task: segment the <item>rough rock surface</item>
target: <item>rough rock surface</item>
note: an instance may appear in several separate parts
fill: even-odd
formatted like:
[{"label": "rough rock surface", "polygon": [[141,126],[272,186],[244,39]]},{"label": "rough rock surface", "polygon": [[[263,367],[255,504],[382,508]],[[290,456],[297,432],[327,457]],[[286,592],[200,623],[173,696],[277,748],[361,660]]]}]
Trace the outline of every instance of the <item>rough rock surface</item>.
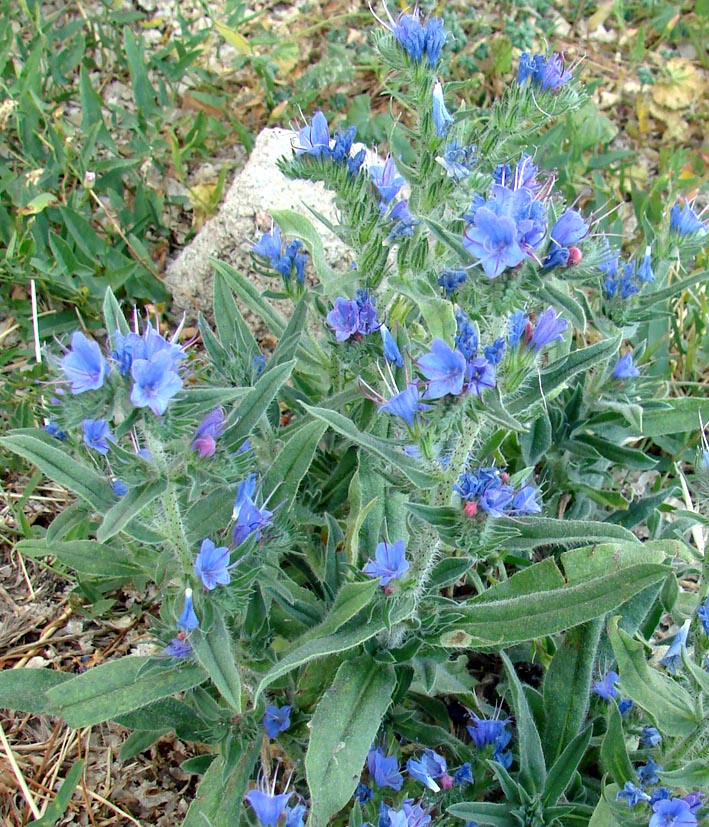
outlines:
[{"label": "rough rock surface", "polygon": [[266,129],[259,134],[247,163],[236,176],[217,215],[207,221],[194,239],[167,268],[166,281],[173,292],[175,305],[191,314],[196,311],[209,312],[212,302],[213,269],[209,258],[217,258],[235,267],[262,289],[277,289],[281,286],[276,280],[254,273],[251,267],[250,251],[262,233],[271,228],[270,209],[290,209],[309,217],[320,231],[326,256],[331,266],[341,269],[350,266],[350,254],[346,246],[312,216],[307,206],[317,210],[333,223],[338,222],[332,196],[321,183],[287,179],[279,170],[276,163],[279,158],[290,154],[295,133],[281,129]]}]

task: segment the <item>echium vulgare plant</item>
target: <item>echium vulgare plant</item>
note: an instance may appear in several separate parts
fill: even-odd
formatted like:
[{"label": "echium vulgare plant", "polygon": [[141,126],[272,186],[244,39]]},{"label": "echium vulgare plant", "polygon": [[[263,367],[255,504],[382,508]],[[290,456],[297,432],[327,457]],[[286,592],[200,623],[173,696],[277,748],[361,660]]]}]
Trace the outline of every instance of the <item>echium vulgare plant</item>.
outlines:
[{"label": "echium vulgare plant", "polygon": [[[324,182],[340,211],[334,230],[352,252],[352,268],[332,270],[313,222],[290,211],[273,212],[273,229],[253,242],[254,266],[280,279],[295,308],[287,318],[236,269],[215,261],[214,329],[200,319],[202,349],[165,334],[155,319],[126,321],[110,291],[105,298],[105,343],[77,331],[54,361],[57,377],[48,391],[44,428],[11,432],[1,442],[78,495],[77,501],[18,549],[74,571],[85,596],[96,600],[130,582],[159,596],[151,618],[154,653],[113,659],[76,676],[45,669],[0,674],[0,702],[10,707],[59,715],[76,728],[112,719],[134,731],[121,752],[125,760],[168,730],[209,747],[188,768],[203,775],[184,824],[421,827],[436,825],[696,825],[706,816],[708,738],[702,719],[707,686],[708,577],[698,510],[662,503],[690,489],[663,450],[669,436],[695,430],[709,406],[698,398],[673,399],[642,373],[659,323],[671,324],[671,298],[704,278],[691,267],[706,238],[706,226],[691,204],[677,204],[634,253],[615,249],[597,218],[562,200],[531,141],[538,129],[586,100],[579,72],[559,54],[521,55],[517,79],[487,111],[458,106],[445,83],[446,35],[443,20],[416,11],[385,17],[374,43],[399,120],[394,154],[378,159],[356,144],[354,127],[332,133],[321,111],[293,133],[293,154],[280,162],[285,175]],[[236,297],[269,328],[278,344],[263,353],[239,310]],[[657,468],[659,483],[650,493],[634,494],[641,474]],[[673,639],[659,664],[647,656]]]}]

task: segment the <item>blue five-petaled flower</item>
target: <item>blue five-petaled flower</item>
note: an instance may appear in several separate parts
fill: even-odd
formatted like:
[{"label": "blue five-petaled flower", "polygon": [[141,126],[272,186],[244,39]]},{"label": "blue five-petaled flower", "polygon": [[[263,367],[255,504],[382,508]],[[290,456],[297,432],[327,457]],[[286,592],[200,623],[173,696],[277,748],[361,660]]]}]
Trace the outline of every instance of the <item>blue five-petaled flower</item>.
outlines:
[{"label": "blue five-petaled flower", "polygon": [[406,552],[404,540],[398,540],[393,544],[386,542],[379,543],[376,548],[374,562],[370,559],[364,567],[363,572],[371,576],[380,578],[380,585],[386,587],[392,580],[401,578],[404,573],[410,568],[405,556]]},{"label": "blue five-petaled flower", "polygon": [[219,584],[226,585],[230,583],[229,562],[230,553],[228,547],[216,547],[210,539],[204,539],[194,563],[195,574],[201,579],[205,589],[212,591]]},{"label": "blue five-petaled flower", "polygon": [[281,707],[269,705],[266,709],[263,719],[263,724],[265,732],[270,739],[276,738],[282,732],[286,731],[290,726],[290,714],[291,708],[288,704]]},{"label": "blue five-petaled flower", "polygon": [[83,440],[88,447],[103,455],[108,454],[109,448],[109,440],[113,441],[113,436],[110,431],[108,422],[103,419],[94,420],[90,419],[84,419],[82,423],[84,434]]},{"label": "blue five-petaled flower", "polygon": [[81,393],[101,388],[110,369],[97,343],[89,339],[81,331],[76,331],[72,336],[70,349],[60,362],[61,367],[70,384],[70,389],[73,394]]}]

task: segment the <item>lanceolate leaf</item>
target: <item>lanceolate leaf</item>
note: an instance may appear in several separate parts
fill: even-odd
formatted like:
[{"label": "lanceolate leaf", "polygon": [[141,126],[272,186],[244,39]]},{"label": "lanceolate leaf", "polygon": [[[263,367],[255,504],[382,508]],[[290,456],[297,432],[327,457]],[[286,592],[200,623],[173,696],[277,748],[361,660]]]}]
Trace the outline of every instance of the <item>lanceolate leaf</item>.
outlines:
[{"label": "lanceolate leaf", "polygon": [[685,736],[691,733],[700,722],[700,718],[690,695],[678,682],[648,666],[644,648],[640,642],[634,640],[617,626],[619,618],[615,617],[609,624],[609,636],[617,662],[623,693],[629,697],[652,717],[656,726],[662,733],[672,737]]},{"label": "lanceolate leaf", "polygon": [[609,773],[613,780],[621,787],[628,781],[635,780],[636,774],[628,756],[620,713],[617,705],[614,701],[610,701],[608,710],[607,727],[601,746],[601,760],[604,770]]},{"label": "lanceolate leaf", "polygon": [[264,415],[268,406],[288,379],[295,365],[295,361],[289,361],[265,371],[239,405],[231,418],[232,424],[227,429],[220,440],[227,447],[235,446],[247,437],[260,418]]},{"label": "lanceolate leaf", "polygon": [[448,813],[467,822],[476,822],[480,825],[495,827],[519,827],[519,821],[511,815],[509,805],[502,803],[480,802],[463,802],[447,808]]},{"label": "lanceolate leaf", "polygon": [[103,522],[97,532],[96,537],[100,542],[104,542],[123,530],[130,534],[130,524],[133,519],[138,516],[144,508],[163,493],[167,486],[166,480],[158,479],[141,486],[132,488],[105,514]]},{"label": "lanceolate leaf", "polygon": [[541,791],[546,781],[546,766],[540,738],[522,686],[511,662],[503,651],[501,654],[505,667],[511,692],[511,699],[515,714],[519,744],[520,781],[529,794],[536,795]]},{"label": "lanceolate leaf", "polygon": [[33,463],[49,478],[74,492],[100,513],[108,511],[117,501],[111,485],[107,479],[90,468],[81,464],[69,456],[67,450],[54,438],[42,431],[31,429],[14,430],[0,440],[0,444]]},{"label": "lanceolate leaf", "polygon": [[307,472],[327,426],[326,424],[318,421],[308,421],[291,433],[289,439],[281,449],[264,477],[262,488],[266,496],[274,495],[268,501],[273,504],[282,503],[287,512],[297,492],[301,481]]},{"label": "lanceolate leaf", "polygon": [[51,555],[63,564],[81,574],[99,578],[129,578],[141,573],[141,568],[124,552],[92,540],[57,541],[50,543],[46,540],[21,540],[17,545],[18,550],[27,557],[40,558]]},{"label": "lanceolate leaf", "polygon": [[517,643],[564,631],[603,615],[620,605],[641,590],[665,577],[669,568],[656,564],[639,564],[608,574],[601,574],[572,585],[566,584],[555,588],[523,593],[503,599],[489,599],[486,592],[469,605],[444,606],[439,613],[439,644],[446,647],[458,647],[505,648]]},{"label": "lanceolate leaf", "polygon": [[403,473],[415,485],[420,488],[430,488],[435,484],[435,480],[424,469],[421,462],[405,454],[397,443],[388,441],[359,430],[349,418],[335,411],[303,404],[303,408],[314,417],[325,422],[336,431],[349,439],[355,444],[375,455]]},{"label": "lanceolate leaf", "polygon": [[623,541],[636,544],[640,549],[643,545],[629,530],[613,524],[599,521],[566,520],[540,517],[526,517],[522,520],[503,517],[493,522],[486,533],[486,539],[494,542],[498,541],[510,550],[527,550],[548,545],[568,546],[578,544],[586,544],[590,541],[600,542]]},{"label": "lanceolate leaf", "polygon": [[214,617],[211,626],[206,634],[197,628],[189,638],[198,660],[204,668],[222,696],[238,715],[242,713],[241,685],[241,679],[235,663],[235,659],[230,636],[221,614],[216,613]]},{"label": "lanceolate leaf", "polygon": [[56,709],[46,696],[47,692],[71,679],[72,675],[49,669],[25,669],[6,669],[0,672],[0,708],[14,710],[21,712],[35,714],[56,713]]},{"label": "lanceolate leaf", "polygon": [[395,623],[400,622],[411,616],[414,609],[414,603],[404,595],[397,603],[384,607],[380,605],[373,609],[368,605],[331,634],[308,641],[287,655],[263,677],[255,693],[254,702],[256,702],[263,691],[278,678],[299,667],[315,659],[328,655],[347,651],[370,639]]},{"label": "lanceolate leaf", "polygon": [[393,668],[382,665],[365,655],[357,659],[344,662],[340,667],[333,683],[319,702],[310,724],[310,739],[305,763],[307,779],[311,795],[311,808],[308,823],[309,827],[328,824],[331,818],[350,800],[359,781],[359,776],[371,745],[375,738],[382,719],[390,704],[396,681]]},{"label": "lanceolate leaf", "polygon": [[237,296],[250,310],[258,315],[265,322],[269,329],[276,337],[280,338],[285,330],[287,322],[273,307],[269,301],[261,296],[257,288],[241,274],[226,263],[212,259],[215,271],[221,275]]},{"label": "lanceolate leaf", "polygon": [[543,792],[544,803],[548,806],[554,805],[563,794],[570,783],[589,745],[592,733],[592,728],[590,725],[571,740],[549,771]]},{"label": "lanceolate leaf", "polygon": [[132,656],[108,662],[75,677],[48,691],[47,696],[54,709],[74,728],[81,728],[105,721],[148,704],[155,700],[192,688],[205,680],[207,675],[199,666],[188,664],[176,668],[174,663],[166,664],[167,668],[139,674],[151,658]]}]

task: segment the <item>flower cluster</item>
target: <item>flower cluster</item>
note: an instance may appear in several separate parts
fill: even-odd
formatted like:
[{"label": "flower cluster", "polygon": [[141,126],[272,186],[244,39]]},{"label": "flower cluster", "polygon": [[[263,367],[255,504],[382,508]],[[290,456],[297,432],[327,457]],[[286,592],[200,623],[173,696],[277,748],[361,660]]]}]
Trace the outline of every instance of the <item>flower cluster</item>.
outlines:
[{"label": "flower cluster", "polygon": [[270,233],[264,233],[259,241],[252,249],[253,253],[269,260],[271,265],[283,278],[287,284],[294,275],[298,284],[304,284],[305,268],[307,261],[307,252],[302,252],[303,244],[301,240],[295,239],[287,244],[282,243],[281,231],[278,225],[274,225]]},{"label": "flower cluster", "polygon": [[327,314],[327,322],[333,330],[337,341],[342,342],[353,338],[357,339],[370,334],[380,327],[374,301],[371,297],[368,288],[357,292],[356,299],[350,300],[341,297],[335,300],[334,309]]},{"label": "flower cluster", "polygon": [[511,732],[507,728],[509,720],[496,718],[488,719],[482,719],[471,713],[473,724],[466,727],[469,734],[478,749],[482,750],[491,745],[493,746],[492,755],[493,760],[497,761],[508,769],[512,762],[512,753],[505,750],[512,738]]},{"label": "flower cluster", "polygon": [[541,507],[537,499],[537,490],[532,486],[525,483],[518,490],[509,484],[509,476],[493,466],[462,473],[452,488],[465,503],[464,510],[467,516],[475,516],[479,509],[493,517],[510,516],[522,516],[541,512]]},{"label": "flower cluster", "polygon": [[365,159],[366,151],[363,147],[353,155],[351,153],[356,132],[356,127],[350,126],[343,132],[339,132],[331,142],[328,124],[324,114],[320,111],[316,111],[311,121],[298,131],[297,142],[294,148],[297,155],[304,155],[316,158],[329,160],[339,164],[346,164],[348,172],[352,175],[357,175]]},{"label": "flower cluster", "polygon": [[395,20],[387,10],[389,23],[384,23],[413,62],[420,63],[425,57],[430,67],[435,67],[438,62],[441,50],[446,38],[442,19],[435,17],[423,18],[417,6],[412,13],[401,13]]},{"label": "flower cluster", "polygon": [[527,52],[520,54],[518,73],[518,83],[521,87],[528,81],[532,85],[545,92],[553,92],[570,81],[573,76],[571,71],[566,68],[564,54],[554,53],[550,56],[545,56],[538,54],[532,56]]},{"label": "flower cluster", "polygon": [[639,292],[645,284],[652,283],[655,279],[651,259],[651,249],[648,245],[641,263],[637,264],[633,261],[621,264],[618,255],[612,253],[608,249],[603,261],[599,264],[599,268],[606,276],[603,287],[606,297],[611,299],[617,296],[623,301]]},{"label": "flower cluster", "polygon": [[[516,267],[529,257],[533,257],[544,239],[546,232],[547,207],[543,200],[541,191],[537,191],[536,168],[525,155],[517,166],[522,168],[520,172],[515,172],[508,184],[493,183],[488,200],[476,194],[471,206],[464,216],[468,222],[463,235],[463,244],[481,266],[489,279],[495,279],[507,269]],[[501,173],[500,180],[507,180]]]}]

